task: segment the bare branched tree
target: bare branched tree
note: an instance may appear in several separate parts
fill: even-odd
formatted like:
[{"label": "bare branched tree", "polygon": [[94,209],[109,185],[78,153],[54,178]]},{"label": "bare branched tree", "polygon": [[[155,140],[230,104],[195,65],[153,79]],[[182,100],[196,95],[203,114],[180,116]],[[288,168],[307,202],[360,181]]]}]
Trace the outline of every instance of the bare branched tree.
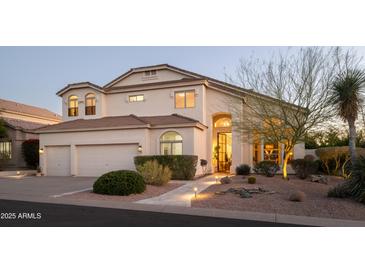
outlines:
[{"label": "bare branched tree", "polygon": [[328,102],[333,79],[339,68],[337,60],[338,48],[328,48],[306,47],[293,52],[289,48],[286,53],[274,56],[268,61],[261,61],[252,57],[247,60],[241,59],[235,78],[229,77],[232,82],[247,89],[252,89],[261,95],[253,92],[247,96],[243,102],[237,103],[232,102],[233,129],[240,133],[243,141],[248,141],[252,142],[263,139],[272,143],[283,145],[284,149],[284,155],[282,168],[283,172],[283,178],[287,179],[287,164],[295,145],[304,142],[305,134],[310,130],[319,126],[333,118],[333,111]]}]

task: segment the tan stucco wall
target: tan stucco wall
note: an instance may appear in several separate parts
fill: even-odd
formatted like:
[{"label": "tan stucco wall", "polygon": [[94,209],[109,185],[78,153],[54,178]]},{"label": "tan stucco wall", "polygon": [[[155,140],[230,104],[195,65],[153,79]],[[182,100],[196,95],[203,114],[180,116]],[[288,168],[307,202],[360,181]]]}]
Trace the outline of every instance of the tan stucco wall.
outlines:
[{"label": "tan stucco wall", "polygon": [[[133,114],[139,116],[146,116],[169,115],[175,113],[189,117],[200,121],[204,120],[203,113],[203,85],[196,85],[198,86],[193,86],[174,88],[169,88],[135,92],[110,94],[106,96],[106,103],[107,107],[106,112],[106,116],[117,116]],[[174,93],[178,91],[185,91],[188,90],[195,90],[196,95],[195,98],[195,108],[183,108],[185,109],[175,108]],[[137,95],[140,94],[144,94],[145,102],[136,102],[130,103],[128,100],[129,95]]]},{"label": "tan stucco wall", "polygon": [[[81,88],[77,89],[71,90],[63,94],[61,99],[62,107],[62,117],[63,121],[66,121],[80,119],[95,119],[100,118],[105,116],[105,111],[107,108],[105,104],[105,95],[99,92],[98,92],[91,88]],[[96,115],[85,115],[85,96],[90,93],[95,94],[96,98]],[[75,117],[68,117],[68,98],[73,95],[77,96],[79,101],[79,115]]]},{"label": "tan stucco wall", "polygon": [[114,87],[123,86],[142,84],[169,81],[179,80],[187,76],[185,76],[176,72],[164,69],[162,70],[157,70],[157,75],[152,77],[144,77],[144,72],[140,72],[134,73],[130,75],[118,82],[113,85]]}]

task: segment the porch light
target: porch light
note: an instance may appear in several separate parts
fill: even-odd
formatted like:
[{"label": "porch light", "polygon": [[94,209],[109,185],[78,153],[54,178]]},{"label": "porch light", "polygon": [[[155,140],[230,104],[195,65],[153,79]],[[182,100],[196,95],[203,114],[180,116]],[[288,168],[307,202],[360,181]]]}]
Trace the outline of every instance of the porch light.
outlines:
[{"label": "porch light", "polygon": [[137,150],[139,150],[137,151],[141,153],[142,151],[142,147],[143,146],[139,145]]},{"label": "porch light", "polygon": [[197,196],[197,192],[198,188],[196,187],[194,187],[194,191],[195,199]]},{"label": "porch light", "polygon": [[20,171],[17,171],[16,174],[19,175],[20,175]]},{"label": "porch light", "polygon": [[42,148],[39,149],[39,154],[43,154],[44,153],[44,149]]}]

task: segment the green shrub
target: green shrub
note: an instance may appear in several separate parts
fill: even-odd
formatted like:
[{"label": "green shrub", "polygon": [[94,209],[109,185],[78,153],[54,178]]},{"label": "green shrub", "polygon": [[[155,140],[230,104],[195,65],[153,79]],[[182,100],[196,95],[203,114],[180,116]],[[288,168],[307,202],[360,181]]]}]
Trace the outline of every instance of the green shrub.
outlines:
[{"label": "green shrub", "polygon": [[294,159],[296,160],[292,160],[290,163],[296,174],[296,176],[300,178],[301,179],[306,179],[309,175],[317,173],[318,169],[318,163],[314,161],[310,160],[302,159]]},{"label": "green shrub", "polygon": [[236,175],[248,175],[250,174],[250,170],[251,170],[250,166],[245,164],[242,164],[236,167]]},{"label": "green shrub", "polygon": [[135,194],[144,192],[146,187],[143,177],[138,173],[134,171],[128,170],[121,170],[119,171],[113,171],[105,174],[98,178],[95,182],[93,186],[93,192],[100,194],[113,195],[117,195],[126,196],[131,194]]},{"label": "green shrub", "polygon": [[158,186],[167,184],[170,181],[171,177],[171,172],[169,168],[170,167],[160,165],[157,161],[158,160],[154,160],[152,161],[148,161],[143,164],[144,165],[138,166],[137,165],[137,170],[142,176],[143,177],[146,184],[154,185],[158,185]]},{"label": "green shrub", "polygon": [[28,167],[33,168],[37,168],[39,165],[39,140],[37,139],[30,139],[28,140],[27,140],[22,143],[22,153],[25,161]]},{"label": "green shrub", "polygon": [[[348,146],[342,146],[340,147],[326,147],[318,148],[315,153],[319,158],[326,174],[331,175],[339,175],[348,178],[350,174],[349,168],[348,167],[350,159],[350,154]],[[365,156],[365,148],[356,148],[357,156]]]},{"label": "green shrub", "polygon": [[272,161],[262,161],[258,163],[257,163],[254,168],[253,170],[258,174],[264,174],[268,177],[273,177],[276,173],[276,172],[280,170],[280,168],[278,164]]},{"label": "green shrub", "polygon": [[190,180],[194,179],[195,174],[198,160],[198,156],[192,155],[152,155],[150,156],[136,156],[134,159],[134,163],[136,167],[144,164],[145,162],[153,160],[157,160],[160,165],[167,166],[171,170],[172,174],[172,179],[177,180]]},{"label": "green shrub", "polygon": [[256,182],[256,177],[251,176],[249,177],[248,178],[248,183],[251,184],[255,184]]},{"label": "green shrub", "polygon": [[331,197],[345,198],[348,197],[365,204],[365,156],[360,156],[355,162],[352,168],[352,173],[350,178],[344,183],[333,188],[328,192],[328,196]]}]

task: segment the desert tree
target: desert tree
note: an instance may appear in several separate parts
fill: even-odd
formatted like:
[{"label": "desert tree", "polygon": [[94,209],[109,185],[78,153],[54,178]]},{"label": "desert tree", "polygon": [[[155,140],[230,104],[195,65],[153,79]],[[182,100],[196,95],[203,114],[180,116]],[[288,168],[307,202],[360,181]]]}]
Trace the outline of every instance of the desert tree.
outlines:
[{"label": "desert tree", "polygon": [[333,110],[328,102],[333,80],[338,68],[336,57],[337,48],[332,48],[305,47],[294,50],[289,49],[284,53],[280,53],[265,61],[252,57],[248,59],[241,59],[235,76],[228,78],[235,84],[248,90],[247,95],[241,102],[231,101],[232,123],[233,129],[239,133],[242,141],[254,142],[261,139],[282,146],[284,150],[284,155],[282,162],[283,179],[288,179],[287,170],[288,161],[295,145],[304,142],[306,133],[313,129],[318,128],[333,117]]}]

